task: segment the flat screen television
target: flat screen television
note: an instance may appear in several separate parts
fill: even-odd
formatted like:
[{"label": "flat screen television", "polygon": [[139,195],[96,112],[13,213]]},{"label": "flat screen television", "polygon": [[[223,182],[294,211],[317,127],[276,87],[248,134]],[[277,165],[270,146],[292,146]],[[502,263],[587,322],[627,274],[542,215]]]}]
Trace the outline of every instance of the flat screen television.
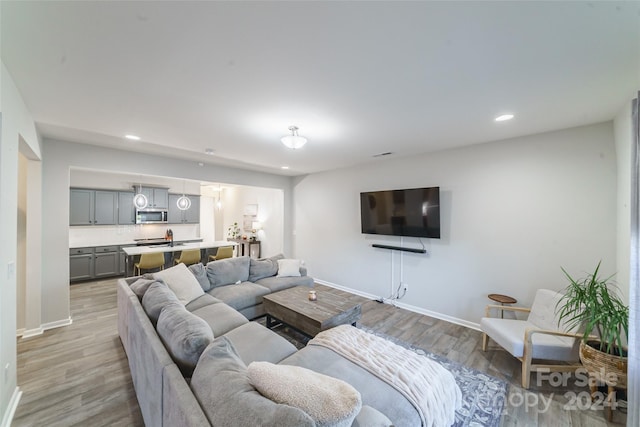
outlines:
[{"label": "flat screen television", "polygon": [[363,234],[373,234],[433,238],[440,238],[440,216],[439,187],[366,192],[360,193],[361,215],[361,226]]}]

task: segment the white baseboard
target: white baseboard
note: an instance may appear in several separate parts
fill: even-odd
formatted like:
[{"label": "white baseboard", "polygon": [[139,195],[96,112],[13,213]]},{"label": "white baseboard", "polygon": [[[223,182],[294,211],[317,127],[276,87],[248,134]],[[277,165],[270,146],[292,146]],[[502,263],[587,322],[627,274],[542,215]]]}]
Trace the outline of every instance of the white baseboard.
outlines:
[{"label": "white baseboard", "polygon": [[68,319],[64,319],[57,321],[46,323],[41,325],[41,329],[44,331],[60,327],[67,326],[72,324],[72,319],[70,316]]},{"label": "white baseboard", "polygon": [[[386,300],[385,298],[384,303],[390,303],[400,308],[413,312],[442,320],[465,327],[479,331],[481,331],[479,324],[444,314],[400,302],[397,300]],[[379,300],[381,296],[371,294],[318,279],[313,279],[318,283],[358,295],[373,300]]]},{"label": "white baseboard", "polygon": [[24,339],[36,336],[43,334],[44,331],[70,325],[72,324],[72,319],[70,316],[68,319],[58,320],[60,321],[49,322],[41,325],[40,327],[31,329],[26,329],[22,328],[17,330],[17,337]]},{"label": "white baseboard", "polygon": [[12,421],[22,394],[19,387],[16,387],[10,400],[4,416],[0,425],[2,427],[10,427]]},{"label": "white baseboard", "polygon": [[40,335],[44,332],[44,330],[42,326],[37,328],[27,330],[23,330],[21,335],[22,339]]}]

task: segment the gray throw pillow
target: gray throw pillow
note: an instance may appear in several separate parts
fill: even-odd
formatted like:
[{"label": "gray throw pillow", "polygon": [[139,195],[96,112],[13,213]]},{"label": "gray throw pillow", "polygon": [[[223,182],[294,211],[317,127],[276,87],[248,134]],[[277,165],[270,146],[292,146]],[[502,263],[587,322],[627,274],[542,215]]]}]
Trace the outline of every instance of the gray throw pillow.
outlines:
[{"label": "gray throw pillow", "polygon": [[274,256],[257,260],[252,258],[250,261],[249,276],[248,281],[254,282],[261,279],[268,277],[275,276],[278,271],[278,264],[276,260],[285,258],[283,254],[279,254]]},{"label": "gray throw pillow", "polygon": [[178,366],[185,377],[190,377],[202,353],[205,349],[214,339],[213,332],[207,323],[202,319],[194,315],[185,309],[183,305],[178,302],[167,304],[162,310],[158,320],[157,329],[158,334],[171,356]]},{"label": "gray throw pillow", "polygon": [[209,280],[207,276],[206,270],[205,266],[201,263],[197,263],[189,266],[188,268],[198,281],[204,292],[207,292],[211,287]]},{"label": "gray throw pillow", "polygon": [[230,258],[209,262],[206,267],[207,274],[211,287],[211,288],[247,281],[249,276],[249,272],[250,258],[247,256]]},{"label": "gray throw pillow", "polygon": [[261,427],[270,427],[293,426],[308,427],[315,426],[314,421],[303,411],[297,408],[276,403],[259,394],[249,382],[246,365],[242,361],[228,339],[223,336],[218,338],[202,353],[192,377],[190,385],[193,392],[210,422],[213,426],[255,425],[258,419]]},{"label": "gray throw pillow", "polygon": [[157,280],[156,282],[151,284],[145,293],[142,299],[142,305],[153,325],[156,326],[161,311],[164,306],[172,302],[176,302],[179,303],[177,296],[171,291],[167,285]]}]

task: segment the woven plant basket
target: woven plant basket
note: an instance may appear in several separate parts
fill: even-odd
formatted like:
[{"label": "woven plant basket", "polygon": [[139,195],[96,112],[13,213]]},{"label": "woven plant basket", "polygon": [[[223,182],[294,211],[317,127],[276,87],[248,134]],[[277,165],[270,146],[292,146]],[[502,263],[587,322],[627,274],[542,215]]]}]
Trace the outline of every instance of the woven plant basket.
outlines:
[{"label": "woven plant basket", "polygon": [[[627,388],[627,358],[613,355],[603,352],[583,342],[580,343],[580,360],[589,373],[589,375],[597,380],[616,387],[623,388]],[[598,345],[597,341],[592,343]]]}]

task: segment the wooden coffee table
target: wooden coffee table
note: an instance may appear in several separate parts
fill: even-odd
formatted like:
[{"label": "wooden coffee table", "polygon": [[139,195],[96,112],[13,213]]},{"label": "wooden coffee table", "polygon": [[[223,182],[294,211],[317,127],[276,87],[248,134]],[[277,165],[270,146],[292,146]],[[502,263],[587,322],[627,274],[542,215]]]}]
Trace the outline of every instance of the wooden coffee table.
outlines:
[{"label": "wooden coffee table", "polygon": [[[361,302],[354,302],[353,298],[345,298],[345,292],[326,287],[316,287],[298,286],[264,296],[263,301],[266,314],[266,326],[271,328],[281,323],[285,324],[312,338],[321,331],[343,324],[350,324],[355,325],[361,316]],[[309,290],[316,290],[317,301],[308,301]]]}]

